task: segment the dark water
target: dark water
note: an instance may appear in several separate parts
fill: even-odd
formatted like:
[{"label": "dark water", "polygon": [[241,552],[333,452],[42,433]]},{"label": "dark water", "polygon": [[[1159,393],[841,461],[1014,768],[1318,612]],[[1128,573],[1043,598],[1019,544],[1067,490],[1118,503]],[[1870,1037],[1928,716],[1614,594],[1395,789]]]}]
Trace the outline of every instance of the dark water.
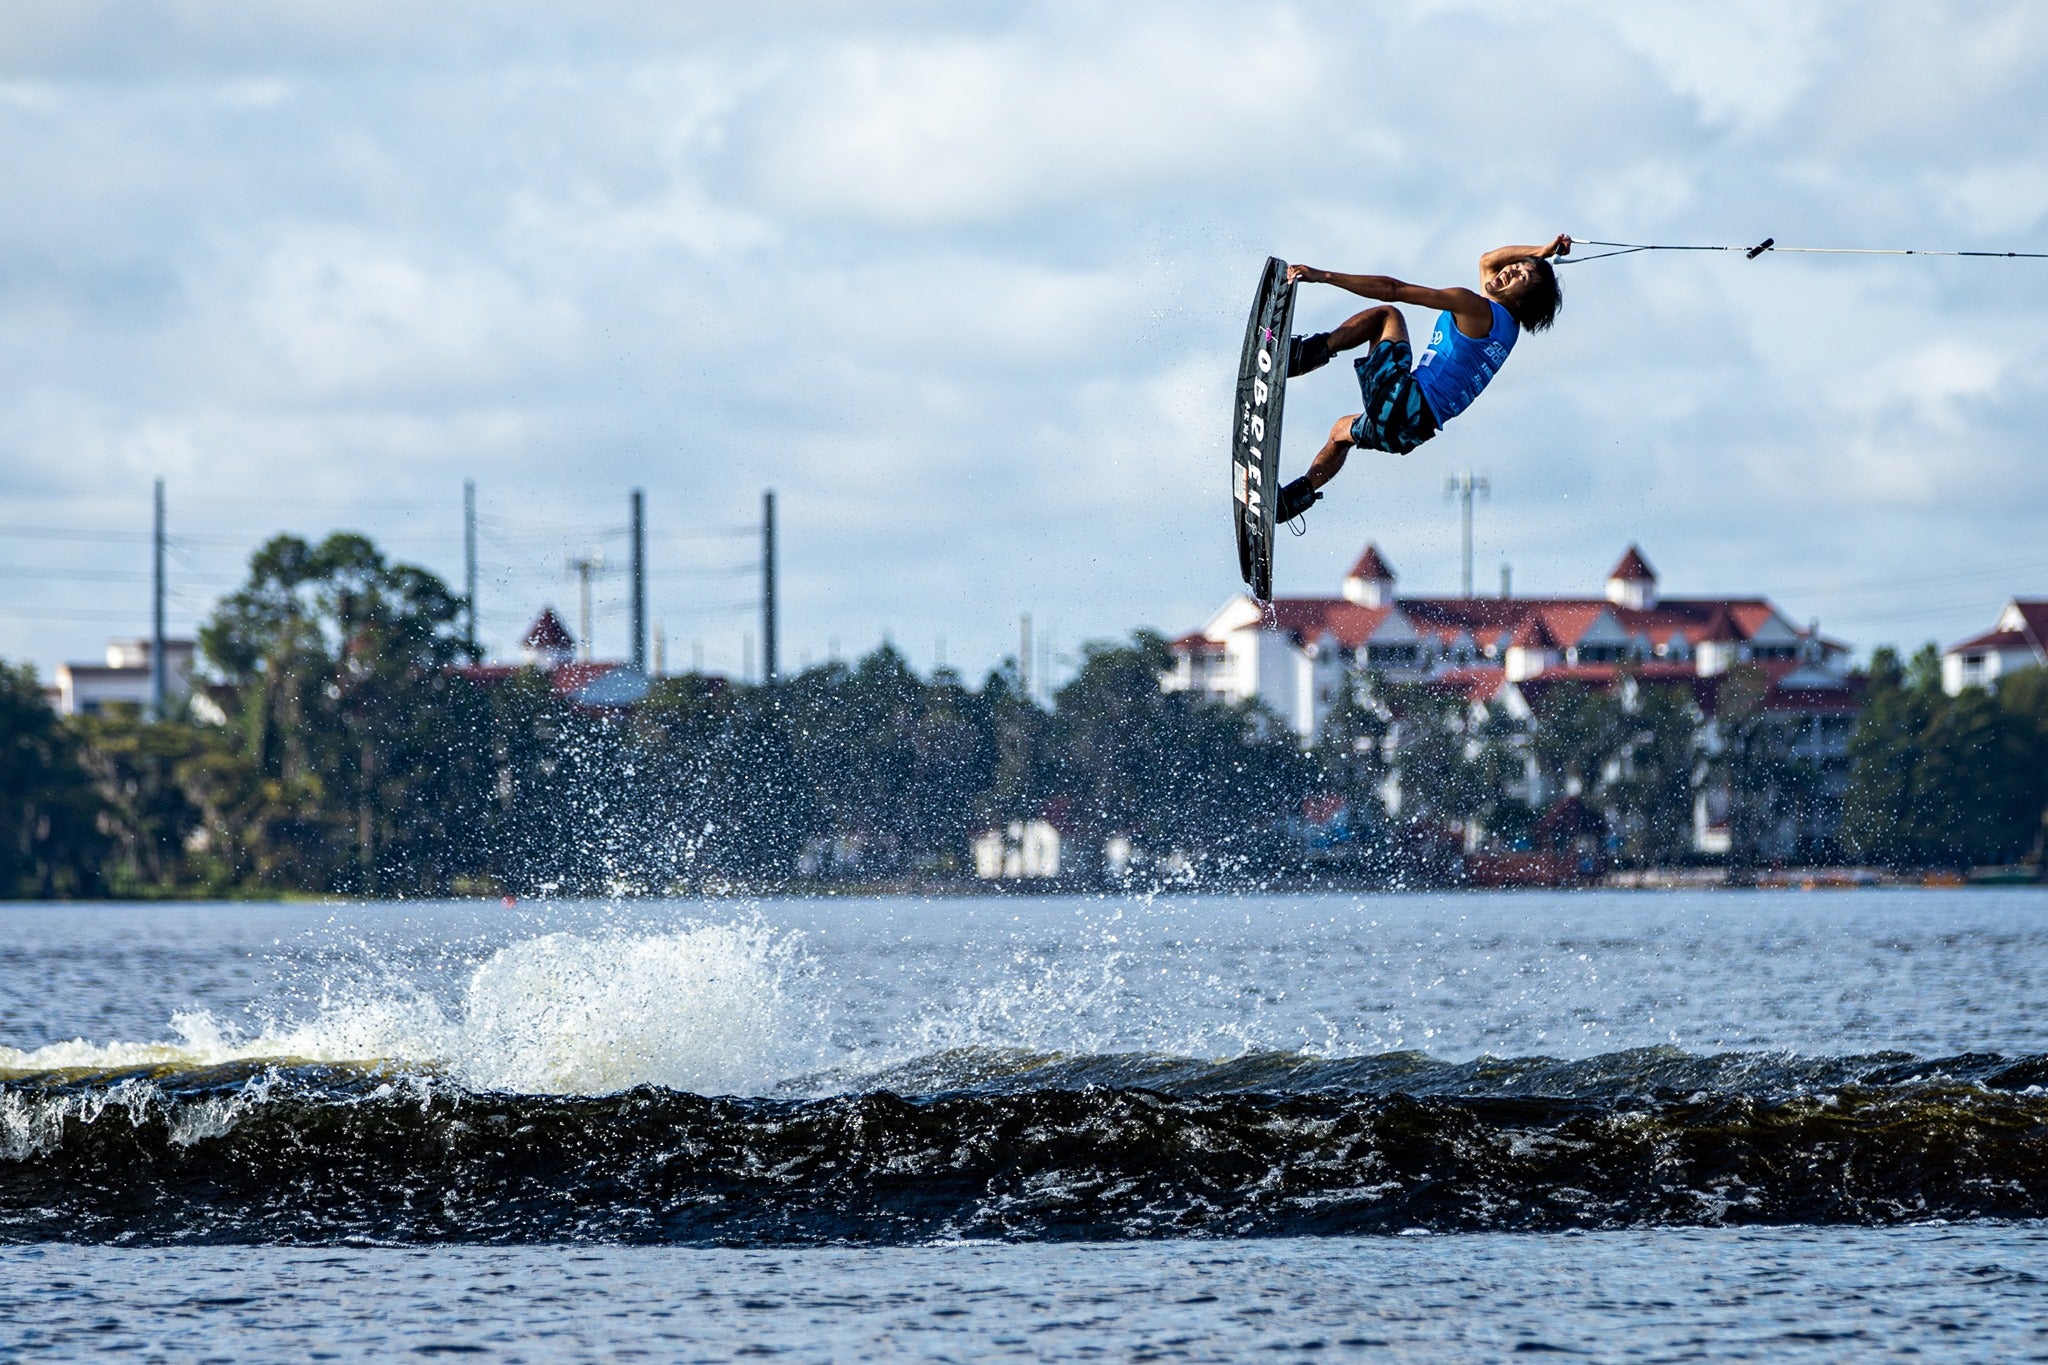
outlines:
[{"label": "dark water", "polygon": [[1875,1229],[1674,1229],[1535,1237],[1516,1235],[1075,1245],[1055,1243],[805,1250],[566,1247],[391,1249],[188,1248],[135,1250],[66,1246],[0,1249],[0,1275],[27,1291],[0,1320],[0,1358],[69,1359],[101,1352],[143,1359],[401,1359],[475,1355],[511,1361],[616,1359],[1296,1361],[1337,1359],[1436,1362],[1529,1356],[1578,1360],[1831,1361],[1886,1359],[2017,1361],[2048,1356],[2048,1227],[1976,1224]]},{"label": "dark water", "polygon": [[879,1088],[815,1099],[711,1098],[649,1086],[603,1096],[517,1096],[371,1067],[255,1063],[15,1081],[9,1088],[8,1161],[0,1167],[0,1232],[13,1239],[127,1242],[615,1242],[719,1245],[908,1244],[940,1239],[1106,1239],[1842,1223],[1859,1225],[2048,1215],[2048,1107],[2042,1059],[1965,1056],[1931,1062],[1869,1057],[1813,1063],[1691,1057],[1666,1049],[1577,1061],[1439,1064],[1413,1054],[1323,1062],[1267,1053],[1216,1065],[1147,1057],[1092,1057],[1007,1067],[929,1091]]},{"label": "dark water", "polygon": [[[1112,1355],[1451,1349],[1843,1357],[1907,1346],[1977,1358],[2048,1352],[2041,1254],[2048,1208],[2048,894],[1962,892],[606,905],[0,909],[0,1244],[34,1311],[0,1330],[0,1350],[116,1342],[136,1303],[183,1304],[188,1281],[252,1276],[266,1288],[186,1295],[255,1354],[276,1348],[286,1285],[309,1330],[358,1321],[343,1284],[439,1302],[471,1337],[598,1350],[565,1302],[603,1285],[622,1340],[726,1355],[781,1332],[797,1354],[1073,1354],[1092,1338]],[[434,1345],[396,1319],[335,1342],[361,1355]]]}]

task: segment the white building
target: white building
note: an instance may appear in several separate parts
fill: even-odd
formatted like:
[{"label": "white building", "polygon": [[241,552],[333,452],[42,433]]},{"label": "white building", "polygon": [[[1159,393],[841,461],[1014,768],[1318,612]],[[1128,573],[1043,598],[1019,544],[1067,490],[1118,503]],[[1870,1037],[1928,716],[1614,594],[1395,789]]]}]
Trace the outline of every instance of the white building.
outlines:
[{"label": "white building", "polygon": [[1942,682],[1946,693],[1954,696],[1970,685],[1990,687],[2000,678],[2016,670],[2048,664],[2048,600],[2013,599],[2006,604],[1991,630],[1950,646],[1942,655]]},{"label": "white building", "polygon": [[[119,638],[108,641],[105,664],[69,662],[58,665],[55,674],[55,708],[63,715],[96,714],[113,705],[131,705],[146,711],[152,702],[152,641],[148,638]],[[175,711],[191,693],[196,643],[189,639],[170,639],[165,642],[167,706]]]},{"label": "white building", "polygon": [[[1777,730],[1818,773],[1819,784],[1793,819],[1770,835],[1773,849],[1793,851],[1833,837],[1848,773],[1848,746],[1863,695],[1847,668],[1847,647],[1820,635],[1817,625],[1799,626],[1763,597],[1669,597],[1638,547],[1631,546],[1609,572],[1598,597],[1410,597],[1397,594],[1395,573],[1375,545],[1367,546],[1333,598],[1281,598],[1264,608],[1247,596],[1232,598],[1201,630],[1174,641],[1175,665],[1161,685],[1232,702],[1257,698],[1309,743],[1350,687],[1388,722],[1381,755],[1393,764],[1404,741],[1400,715],[1366,679],[1423,686],[1464,704],[1467,735],[1491,731],[1524,736],[1553,687],[1590,686],[1614,692],[1631,708],[1646,687],[1682,688],[1708,750],[1715,744],[1723,684],[1731,667],[1755,664],[1768,682],[1759,704]],[[1694,843],[1700,852],[1728,852],[1731,842],[1727,793],[1709,791],[1696,809]],[[1539,808],[1578,794],[1574,787],[1548,791],[1532,755],[1524,747],[1524,772],[1508,793]],[[1399,783],[1391,772],[1380,794],[1391,814],[1401,810]],[[1467,824],[1468,852],[1485,832]]]},{"label": "white building", "polygon": [[1013,821],[1004,828],[985,831],[972,842],[972,850],[977,878],[987,880],[1054,879],[1061,874],[1061,835],[1049,821],[1039,819],[1027,821]]},{"label": "white building", "polygon": [[1353,675],[1372,672],[1396,681],[1432,681],[1491,695],[1503,685],[1545,676],[1612,684],[1625,668],[1644,681],[1717,676],[1736,663],[1757,663],[1786,676],[1808,666],[1840,682],[1846,675],[1846,647],[1820,636],[1816,625],[1801,628],[1763,598],[1673,598],[1660,595],[1657,576],[1637,547],[1631,546],[1607,576],[1602,595],[1574,598],[1399,596],[1394,572],[1377,547],[1369,543],[1332,598],[1279,598],[1264,607],[1247,595],[1234,596],[1199,630],[1174,641],[1175,665],[1161,685],[1231,702],[1259,698],[1308,743]]}]

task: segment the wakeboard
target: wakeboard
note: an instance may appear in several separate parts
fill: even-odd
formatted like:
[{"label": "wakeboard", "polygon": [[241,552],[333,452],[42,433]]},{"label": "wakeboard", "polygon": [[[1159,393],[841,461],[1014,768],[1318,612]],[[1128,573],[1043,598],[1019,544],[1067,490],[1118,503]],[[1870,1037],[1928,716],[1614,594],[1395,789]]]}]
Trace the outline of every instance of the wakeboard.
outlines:
[{"label": "wakeboard", "polygon": [[1272,555],[1277,500],[1282,417],[1294,290],[1287,278],[1287,264],[1277,258],[1267,259],[1244,339],[1235,403],[1231,455],[1233,511],[1241,573],[1253,596],[1261,602],[1271,601]]}]

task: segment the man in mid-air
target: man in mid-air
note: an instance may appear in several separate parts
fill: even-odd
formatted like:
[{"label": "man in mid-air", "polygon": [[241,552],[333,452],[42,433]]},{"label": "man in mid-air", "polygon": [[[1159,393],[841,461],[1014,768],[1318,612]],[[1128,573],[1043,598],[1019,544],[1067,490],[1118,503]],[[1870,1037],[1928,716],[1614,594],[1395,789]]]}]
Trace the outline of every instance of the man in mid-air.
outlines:
[{"label": "man in mid-air", "polygon": [[[1305,475],[1281,488],[1275,519],[1293,521],[1316,501],[1355,445],[1404,455],[1435,435],[1443,424],[1467,408],[1502,366],[1523,328],[1533,332],[1549,329],[1563,301],[1550,259],[1568,254],[1572,239],[1562,233],[1546,246],[1503,246],[1485,254],[1480,261],[1481,290],[1422,287],[1385,276],[1341,274],[1303,265],[1289,266],[1289,281],[1329,284],[1383,304],[1354,315],[1331,331],[1291,338],[1288,377],[1322,368],[1334,355],[1367,345],[1371,349],[1353,362],[1364,400],[1364,412],[1339,419]],[[1418,360],[1413,356],[1406,323],[1395,303],[1440,309],[1428,347]]]}]

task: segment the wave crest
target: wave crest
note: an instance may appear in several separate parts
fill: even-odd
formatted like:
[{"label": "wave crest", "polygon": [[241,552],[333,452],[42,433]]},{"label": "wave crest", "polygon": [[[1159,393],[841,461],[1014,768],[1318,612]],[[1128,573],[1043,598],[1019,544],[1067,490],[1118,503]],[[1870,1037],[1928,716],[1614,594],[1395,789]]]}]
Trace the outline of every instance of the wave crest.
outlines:
[{"label": "wave crest", "polygon": [[174,1015],[172,1041],[93,1043],[79,1038],[28,1050],[0,1047],[0,1077],[138,1069],[188,1071],[248,1062],[373,1063],[449,1077],[472,1089],[541,1094],[599,1094],[647,1084],[708,1094],[766,1091],[795,1065],[803,1031],[785,984],[794,959],[793,941],[751,925],[709,924],[670,933],[585,936],[557,932],[501,947],[470,971],[452,1007],[415,983],[386,979],[326,1001],[312,1018],[243,1032],[205,1012]]},{"label": "wave crest", "polygon": [[[712,1098],[649,1085],[602,1096],[520,1095],[370,1066],[257,1066],[21,1078],[0,1086],[0,1239],[317,1242],[590,1240],[722,1244],[893,1243],[964,1237],[1101,1238],[1595,1228],[1746,1223],[1861,1223],[2048,1216],[2048,1097],[2036,1082],[2048,1057],[1702,1058],[1657,1051],[1575,1061],[1444,1063],[1409,1052],[1337,1062],[1277,1053],[1213,1063],[1147,1056],[950,1055],[926,1059],[925,1078],[967,1082],[913,1095],[877,1088],[813,1099]],[[1562,1078],[1575,1092],[1543,1093]]]}]

